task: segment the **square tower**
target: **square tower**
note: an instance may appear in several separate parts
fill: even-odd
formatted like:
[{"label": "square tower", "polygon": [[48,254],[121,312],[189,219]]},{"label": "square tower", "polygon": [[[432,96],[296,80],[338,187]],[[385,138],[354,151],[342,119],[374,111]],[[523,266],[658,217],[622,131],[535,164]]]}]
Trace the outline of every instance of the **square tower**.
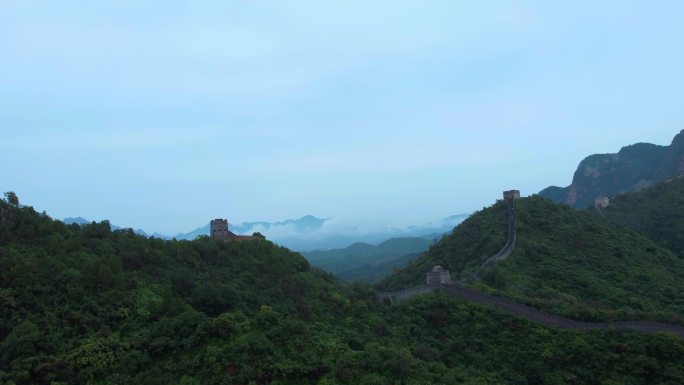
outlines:
[{"label": "square tower", "polygon": [[427,285],[430,286],[444,284],[451,284],[450,274],[448,270],[446,270],[437,264],[431,271],[427,272]]},{"label": "square tower", "polygon": [[510,191],[505,191],[503,192],[503,196],[504,200],[511,199],[519,199],[520,197],[520,191],[518,190],[508,190]]},{"label": "square tower", "polygon": [[227,240],[231,238],[230,234],[231,234],[228,230],[228,223],[227,219],[215,219],[210,221],[210,238],[218,240]]}]

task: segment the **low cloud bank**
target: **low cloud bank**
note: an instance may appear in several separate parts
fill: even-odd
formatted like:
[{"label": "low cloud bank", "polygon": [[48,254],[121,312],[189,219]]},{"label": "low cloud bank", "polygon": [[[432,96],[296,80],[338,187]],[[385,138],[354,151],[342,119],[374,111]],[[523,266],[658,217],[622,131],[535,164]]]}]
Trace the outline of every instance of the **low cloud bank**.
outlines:
[{"label": "low cloud bank", "polygon": [[451,230],[470,214],[460,214],[422,224],[405,227],[388,227],[365,223],[352,223],[347,220],[335,218],[320,220],[320,226],[303,226],[297,220],[275,224],[256,223],[250,226],[238,226],[241,234],[251,234],[255,232],[260,232],[272,241],[297,251],[305,251],[345,247],[355,242],[362,242],[375,244],[391,238],[402,237],[423,237],[436,238]]},{"label": "low cloud bank", "polygon": [[[230,230],[239,235],[249,235],[258,232],[266,236],[269,240],[296,251],[302,251],[321,250],[346,247],[355,242],[362,242],[372,244],[377,244],[391,238],[404,237],[421,237],[434,239],[451,230],[470,214],[458,214],[445,218],[436,220],[421,224],[404,227],[390,227],[372,223],[356,222],[352,220],[339,218],[320,218],[310,215],[297,219],[291,219],[279,222],[247,222],[240,224],[230,225]],[[171,236],[157,233],[150,235],[158,238],[167,239],[191,240],[201,235],[209,235],[211,225],[207,224],[188,233],[182,233]],[[65,218],[63,222],[83,224],[91,222],[79,217],[77,218]],[[135,230],[139,234],[149,236],[143,230]],[[111,226],[115,229],[122,228],[117,226]]]}]

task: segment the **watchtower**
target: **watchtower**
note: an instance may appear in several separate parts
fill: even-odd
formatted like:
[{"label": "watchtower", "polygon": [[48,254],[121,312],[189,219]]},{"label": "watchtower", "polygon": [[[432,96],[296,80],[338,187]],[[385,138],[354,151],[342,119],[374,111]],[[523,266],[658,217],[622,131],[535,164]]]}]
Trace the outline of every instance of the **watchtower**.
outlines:
[{"label": "watchtower", "polygon": [[450,274],[448,270],[446,270],[437,264],[431,271],[427,272],[427,285],[429,286],[433,285],[446,284],[451,284]]},{"label": "watchtower", "polygon": [[518,190],[508,190],[510,191],[505,191],[503,192],[503,196],[504,200],[510,199],[512,200],[521,198],[520,197],[520,191]]},{"label": "watchtower", "polygon": [[597,197],[595,200],[595,206],[600,209],[608,207],[610,203],[610,199],[607,197]]},{"label": "watchtower", "polygon": [[228,223],[227,219],[215,219],[210,221],[210,235],[211,239],[222,240],[227,240],[231,238],[231,234],[228,230]]}]

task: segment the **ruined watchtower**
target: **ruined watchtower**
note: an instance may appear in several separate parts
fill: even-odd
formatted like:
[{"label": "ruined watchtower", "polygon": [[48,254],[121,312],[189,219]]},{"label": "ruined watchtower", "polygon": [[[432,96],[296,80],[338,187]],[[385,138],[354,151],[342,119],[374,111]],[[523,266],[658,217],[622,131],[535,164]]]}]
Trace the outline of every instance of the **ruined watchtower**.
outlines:
[{"label": "ruined watchtower", "polygon": [[228,230],[228,223],[227,219],[215,219],[210,221],[210,235],[211,239],[222,240],[227,240],[231,238],[231,234]]},{"label": "ruined watchtower", "polygon": [[595,198],[595,207],[602,209],[608,207],[610,203],[610,199],[607,197],[599,197]]},{"label": "ruined watchtower", "polygon": [[518,190],[508,190],[510,191],[505,191],[503,192],[503,196],[504,200],[510,199],[512,200],[521,198],[520,197],[520,191]]},{"label": "ruined watchtower", "polygon": [[437,264],[431,271],[427,272],[427,286],[435,285],[446,284],[451,284],[450,274],[448,270],[446,270]]}]

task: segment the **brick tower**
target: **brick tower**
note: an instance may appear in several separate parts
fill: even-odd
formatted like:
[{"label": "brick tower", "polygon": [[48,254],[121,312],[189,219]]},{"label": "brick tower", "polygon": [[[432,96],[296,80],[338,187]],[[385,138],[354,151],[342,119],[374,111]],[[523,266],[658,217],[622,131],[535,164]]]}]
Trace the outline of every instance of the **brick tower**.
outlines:
[{"label": "brick tower", "polygon": [[222,240],[227,240],[231,239],[231,234],[228,230],[228,223],[227,219],[215,219],[210,221],[210,235],[211,239]]},{"label": "brick tower", "polygon": [[519,199],[520,197],[520,191],[518,190],[510,190],[508,191],[504,191],[503,194],[504,200],[509,199]]}]

